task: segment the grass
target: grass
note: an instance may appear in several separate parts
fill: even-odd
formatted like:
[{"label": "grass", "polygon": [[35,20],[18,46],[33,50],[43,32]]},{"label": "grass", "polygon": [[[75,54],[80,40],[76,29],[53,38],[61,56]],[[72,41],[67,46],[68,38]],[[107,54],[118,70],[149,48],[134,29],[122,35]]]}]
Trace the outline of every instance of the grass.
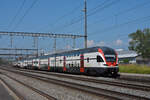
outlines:
[{"label": "grass", "polygon": [[150,66],[142,65],[132,64],[122,65],[123,64],[119,65],[119,72],[126,73],[131,73],[144,74],[150,74]]}]

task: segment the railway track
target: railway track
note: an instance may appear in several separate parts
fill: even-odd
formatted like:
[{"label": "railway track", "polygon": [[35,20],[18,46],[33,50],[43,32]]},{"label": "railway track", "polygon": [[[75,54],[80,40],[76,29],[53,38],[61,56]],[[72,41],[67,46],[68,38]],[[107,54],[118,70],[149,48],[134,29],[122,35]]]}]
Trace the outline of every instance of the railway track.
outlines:
[{"label": "railway track", "polygon": [[[25,70],[26,71],[34,73],[36,73],[48,75],[55,76],[63,78],[78,80],[88,82],[96,83],[101,84],[105,84],[115,86],[127,88],[132,89],[146,91],[150,91],[150,85],[148,86],[149,85],[145,85],[141,84],[143,85],[138,85],[134,83],[135,84],[124,82],[113,81],[101,80],[95,79],[93,78],[83,77],[72,75],[61,74],[55,73],[51,73],[40,71],[29,70]],[[17,69],[23,71],[24,71],[24,69]]]},{"label": "railway track", "polygon": [[14,88],[4,80],[1,78],[0,79],[5,86],[12,92],[15,99],[18,100],[25,100],[24,96],[23,96]]},{"label": "railway track", "polygon": [[[37,93],[43,97],[47,98],[47,100],[57,100],[57,99],[39,90],[24,83],[18,80],[17,80],[14,78],[4,73],[1,73],[6,76],[14,81],[15,81],[24,86],[28,88]],[[22,99],[20,100],[24,100],[26,99]],[[21,97],[23,97],[22,95]]]},{"label": "railway track", "polygon": [[[29,77],[33,78],[49,83],[51,83],[67,87],[75,89],[86,92],[99,96],[101,96],[113,99],[131,99],[131,100],[135,99],[139,100],[137,99],[144,100],[149,100],[150,98],[138,96],[137,95],[133,95],[125,93],[123,93],[111,90],[107,90],[91,86],[88,86],[81,84],[70,82],[65,81],[51,78],[45,77],[39,75],[35,75],[30,73],[21,72],[12,70],[5,69],[3,70],[9,71],[14,73],[23,75]],[[105,81],[106,82],[104,82],[100,84],[104,84],[114,85],[114,83],[109,84],[111,83],[109,81],[109,83]],[[91,82],[95,81],[94,82],[98,83],[101,81],[93,80],[95,79],[91,80],[90,81]],[[89,81],[88,79],[83,79],[82,77],[82,81]],[[80,80],[79,79],[79,77],[76,77],[76,79]],[[75,77],[71,76],[69,78],[73,78]],[[68,76],[63,75],[67,78],[68,78],[68,77]],[[134,89],[136,88],[137,90],[137,87],[134,87]],[[147,88],[146,91],[149,91]],[[42,73],[44,72],[40,72],[40,74]],[[120,85],[122,84],[118,85],[118,86],[122,86]],[[128,86],[124,86],[122,87],[126,87]],[[33,74],[33,71],[29,71],[32,72]],[[62,75],[61,77],[63,77]],[[140,89],[139,87],[138,89]],[[132,87],[133,89],[133,86]]]},{"label": "railway track", "polygon": [[[41,96],[47,99],[48,100],[57,100],[57,99],[39,90],[35,88],[20,81],[16,79],[11,76],[4,73],[0,73],[1,74],[16,82],[31,90],[35,92]],[[14,92],[12,93],[16,93],[15,94],[19,99],[20,100],[26,100],[24,96],[22,95],[20,94],[22,93],[20,93],[14,88],[4,80],[5,79],[0,78],[7,86],[7,87]]]}]

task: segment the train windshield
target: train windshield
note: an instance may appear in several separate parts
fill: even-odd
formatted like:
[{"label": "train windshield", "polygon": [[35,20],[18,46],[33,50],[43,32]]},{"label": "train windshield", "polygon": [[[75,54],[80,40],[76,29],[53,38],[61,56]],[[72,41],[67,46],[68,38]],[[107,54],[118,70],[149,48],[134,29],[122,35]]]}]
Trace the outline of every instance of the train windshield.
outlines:
[{"label": "train windshield", "polygon": [[116,60],[116,59],[115,55],[105,55],[106,61],[109,62],[115,62]]}]

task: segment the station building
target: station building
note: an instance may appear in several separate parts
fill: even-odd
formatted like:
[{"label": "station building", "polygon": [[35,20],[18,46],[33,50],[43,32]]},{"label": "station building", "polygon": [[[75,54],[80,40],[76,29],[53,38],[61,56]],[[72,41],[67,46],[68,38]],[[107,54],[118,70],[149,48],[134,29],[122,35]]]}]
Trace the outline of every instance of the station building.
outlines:
[{"label": "station building", "polygon": [[119,63],[124,64],[133,64],[138,63],[136,61],[136,57],[139,55],[134,51],[133,51],[118,49],[120,50],[116,50],[118,54],[118,59]]}]

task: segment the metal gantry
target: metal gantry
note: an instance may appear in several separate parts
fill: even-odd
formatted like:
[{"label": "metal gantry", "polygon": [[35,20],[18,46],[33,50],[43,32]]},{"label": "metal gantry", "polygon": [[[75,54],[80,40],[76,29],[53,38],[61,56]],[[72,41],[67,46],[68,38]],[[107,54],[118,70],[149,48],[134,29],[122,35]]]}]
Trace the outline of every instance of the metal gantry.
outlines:
[{"label": "metal gantry", "polygon": [[1,55],[0,53],[0,56],[36,56],[33,54],[21,54],[23,53],[17,54],[10,53],[6,54],[2,53]]},{"label": "metal gantry", "polygon": [[22,36],[35,37],[43,37],[56,38],[77,38],[86,37],[84,35],[80,35],[66,34],[59,34],[49,33],[45,33],[31,32],[10,32],[4,31],[0,31],[0,35],[4,35],[17,36]]},{"label": "metal gantry", "polygon": [[[35,57],[37,56],[36,52],[35,54],[32,52],[36,51],[37,53],[37,49],[29,49],[15,48],[0,48],[0,52],[3,51],[5,51],[5,53],[3,52],[4,53],[0,53],[0,57],[7,57],[8,55],[9,58],[13,57],[14,58],[15,56],[15,60],[17,57],[23,57],[21,58],[26,57],[32,57],[30,56]],[[10,52],[13,51],[15,52]],[[6,53],[6,51],[7,51],[7,52]],[[18,53],[18,51],[19,51],[19,52]]]},{"label": "metal gantry", "polygon": [[0,50],[7,50],[11,51],[9,50],[14,51],[12,50],[17,51],[36,51],[38,49],[28,49],[16,48],[0,48]]},{"label": "metal gantry", "polygon": [[[12,32],[4,31],[0,31],[0,35],[7,35],[11,36],[11,44],[10,42],[11,46],[12,49],[12,46],[13,42],[12,44],[13,40],[12,42],[12,36],[21,36],[26,37],[24,36],[30,37],[34,37],[39,38],[37,37],[42,37],[55,38],[53,39],[60,38],[72,38],[75,42],[75,39],[85,37],[86,40],[84,41],[87,41],[87,36],[83,35],[79,35],[67,34],[61,34],[47,33],[32,32]],[[75,43],[73,41],[73,47],[75,47]]]},{"label": "metal gantry", "polygon": [[[55,48],[55,52],[56,50],[56,38],[69,38],[73,39],[73,46],[75,49],[75,39],[84,37],[88,37],[87,36],[81,35],[65,34],[61,34],[47,33],[32,32],[12,32],[4,31],[0,31],[0,35],[7,35],[11,37],[11,46],[12,50],[13,50],[12,46],[13,48],[12,43],[13,45],[12,41],[13,43],[12,38],[13,36],[17,36],[30,37],[35,37],[33,38],[37,40],[35,41],[36,43],[35,42],[36,47],[35,47],[37,51],[37,57],[38,55],[38,37],[39,37],[54,38],[55,40],[54,46]],[[10,48],[9,50],[11,50]]]},{"label": "metal gantry", "polygon": [[[37,49],[29,49],[15,48],[0,48],[0,51],[10,51],[6,53],[0,53],[0,56],[37,56],[35,54],[31,54],[31,52],[29,55],[29,52],[33,51],[37,51]],[[16,53],[19,51],[23,52],[24,51],[28,53],[25,53]],[[9,52],[11,51],[15,51],[15,53]]]}]

